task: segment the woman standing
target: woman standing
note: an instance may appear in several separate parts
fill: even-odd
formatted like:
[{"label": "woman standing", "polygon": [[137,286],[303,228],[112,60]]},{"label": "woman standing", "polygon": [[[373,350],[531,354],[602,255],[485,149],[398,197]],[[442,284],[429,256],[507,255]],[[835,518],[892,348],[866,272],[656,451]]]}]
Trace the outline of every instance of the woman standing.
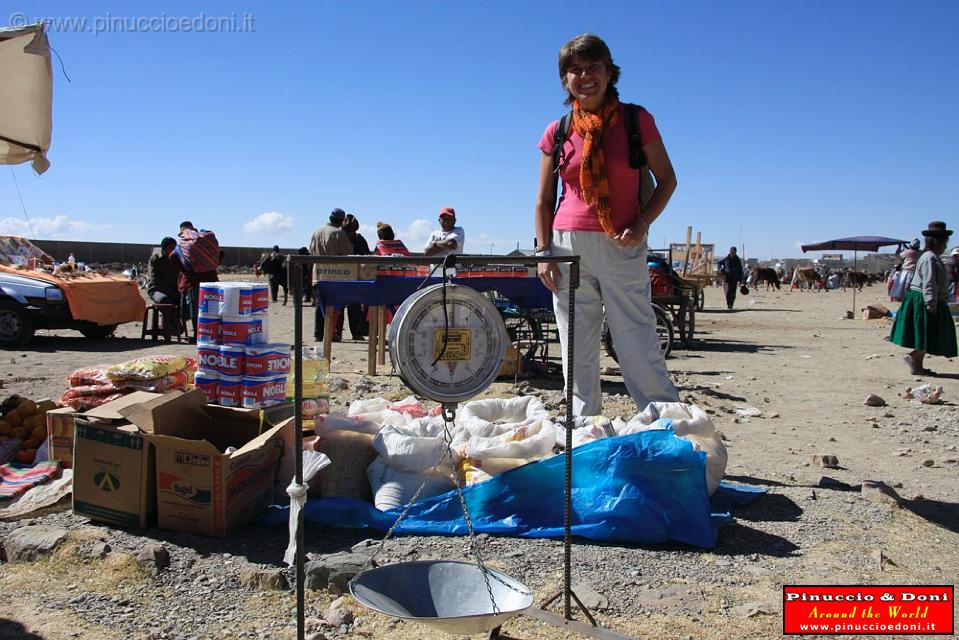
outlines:
[{"label": "woman standing", "polygon": [[[557,120],[548,125],[537,147],[542,151],[535,216],[536,256],[580,255],[580,282],[576,294],[574,338],[577,347],[574,365],[573,394],[574,415],[598,415],[602,413],[599,361],[600,339],[604,307],[628,391],[641,410],[651,401],[678,401],[678,395],[668,376],[655,328],[655,316],[650,303],[650,283],[646,259],[649,226],[661,214],[678,184],[653,116],[639,108],[638,125],[644,153],[657,185],[644,208],[639,203],[641,173],[630,166],[624,111],[615,86],[621,73],[604,41],[593,34],[580,35],[565,44],[559,52],[559,75],[572,109],[570,131],[562,145],[558,170],[564,186],[557,206],[557,176],[552,165]],[[569,266],[543,262],[537,267],[540,280],[552,291],[566,373],[566,345]]]},{"label": "woman standing", "polygon": [[917,262],[914,275],[895,318],[890,339],[895,344],[912,349],[904,358],[912,375],[933,375],[931,371],[923,367],[925,354],[953,357],[957,356],[957,342],[955,328],[948,305],[949,284],[945,267],[940,257],[945,251],[952,230],[947,230],[945,222],[933,221],[922,233],[925,238],[925,249]]},{"label": "woman standing", "polygon": [[890,296],[890,300],[901,302],[903,299],[913,277],[917,262],[922,253],[920,250],[920,243],[918,239],[914,239],[899,255],[902,261],[900,269],[896,275],[891,287]]}]

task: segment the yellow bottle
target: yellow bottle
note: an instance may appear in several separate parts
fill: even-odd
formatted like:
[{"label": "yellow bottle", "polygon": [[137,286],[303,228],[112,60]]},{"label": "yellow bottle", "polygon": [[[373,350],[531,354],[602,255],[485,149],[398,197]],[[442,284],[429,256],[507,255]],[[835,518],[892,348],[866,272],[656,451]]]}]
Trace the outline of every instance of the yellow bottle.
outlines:
[{"label": "yellow bottle", "polygon": [[[324,357],[322,345],[302,347],[302,371],[303,375],[302,398],[303,429],[312,431],[315,427],[315,422],[318,415],[328,414],[330,398],[327,377],[329,370],[328,360]],[[287,400],[293,400],[295,391],[295,371],[291,367],[287,387]]]}]

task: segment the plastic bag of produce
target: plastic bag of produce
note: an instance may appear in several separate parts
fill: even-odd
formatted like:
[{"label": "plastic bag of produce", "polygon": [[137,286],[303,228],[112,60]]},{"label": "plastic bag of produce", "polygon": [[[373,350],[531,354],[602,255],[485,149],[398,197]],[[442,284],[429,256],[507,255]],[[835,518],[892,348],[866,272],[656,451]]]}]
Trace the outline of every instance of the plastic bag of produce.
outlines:
[{"label": "plastic bag of produce", "polygon": [[153,380],[185,370],[192,364],[194,369],[196,361],[194,359],[181,356],[159,355],[139,358],[109,367],[105,372],[110,379],[116,381],[143,380]]},{"label": "plastic bag of produce", "polygon": [[110,365],[97,365],[95,366],[79,368],[68,375],[67,380],[71,387],[75,387],[91,385],[109,385],[111,381],[106,372]]},{"label": "plastic bag of produce", "polygon": [[117,381],[115,386],[127,389],[131,389],[156,393],[162,393],[167,391],[183,389],[192,381],[188,371],[177,371],[172,374],[151,380],[139,380],[133,379],[129,380]]}]

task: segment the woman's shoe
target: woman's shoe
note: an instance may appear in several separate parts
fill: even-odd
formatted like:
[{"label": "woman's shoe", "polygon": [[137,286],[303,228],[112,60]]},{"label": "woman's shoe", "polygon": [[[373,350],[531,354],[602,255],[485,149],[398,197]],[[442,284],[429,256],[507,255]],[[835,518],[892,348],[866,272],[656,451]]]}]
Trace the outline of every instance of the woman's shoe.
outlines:
[{"label": "woman's shoe", "polygon": [[902,358],[909,368],[911,375],[921,375],[922,369],[916,363],[909,355],[906,355]]}]

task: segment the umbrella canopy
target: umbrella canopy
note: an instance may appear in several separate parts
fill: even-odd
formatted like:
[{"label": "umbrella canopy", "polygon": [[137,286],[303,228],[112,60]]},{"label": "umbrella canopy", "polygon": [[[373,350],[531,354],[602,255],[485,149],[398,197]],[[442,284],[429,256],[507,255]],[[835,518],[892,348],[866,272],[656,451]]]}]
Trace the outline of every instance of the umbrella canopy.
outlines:
[{"label": "umbrella canopy", "polygon": [[802,252],[829,250],[878,251],[880,247],[903,244],[907,244],[909,241],[877,236],[859,236],[855,237],[842,238],[813,244],[801,245]]},{"label": "umbrella canopy", "polygon": [[0,165],[32,162],[34,170],[41,174],[50,166],[45,154],[50,147],[52,128],[52,80],[49,45],[42,24],[19,28],[0,28],[0,86],[4,87],[0,95],[0,112],[3,116],[0,122]]}]

